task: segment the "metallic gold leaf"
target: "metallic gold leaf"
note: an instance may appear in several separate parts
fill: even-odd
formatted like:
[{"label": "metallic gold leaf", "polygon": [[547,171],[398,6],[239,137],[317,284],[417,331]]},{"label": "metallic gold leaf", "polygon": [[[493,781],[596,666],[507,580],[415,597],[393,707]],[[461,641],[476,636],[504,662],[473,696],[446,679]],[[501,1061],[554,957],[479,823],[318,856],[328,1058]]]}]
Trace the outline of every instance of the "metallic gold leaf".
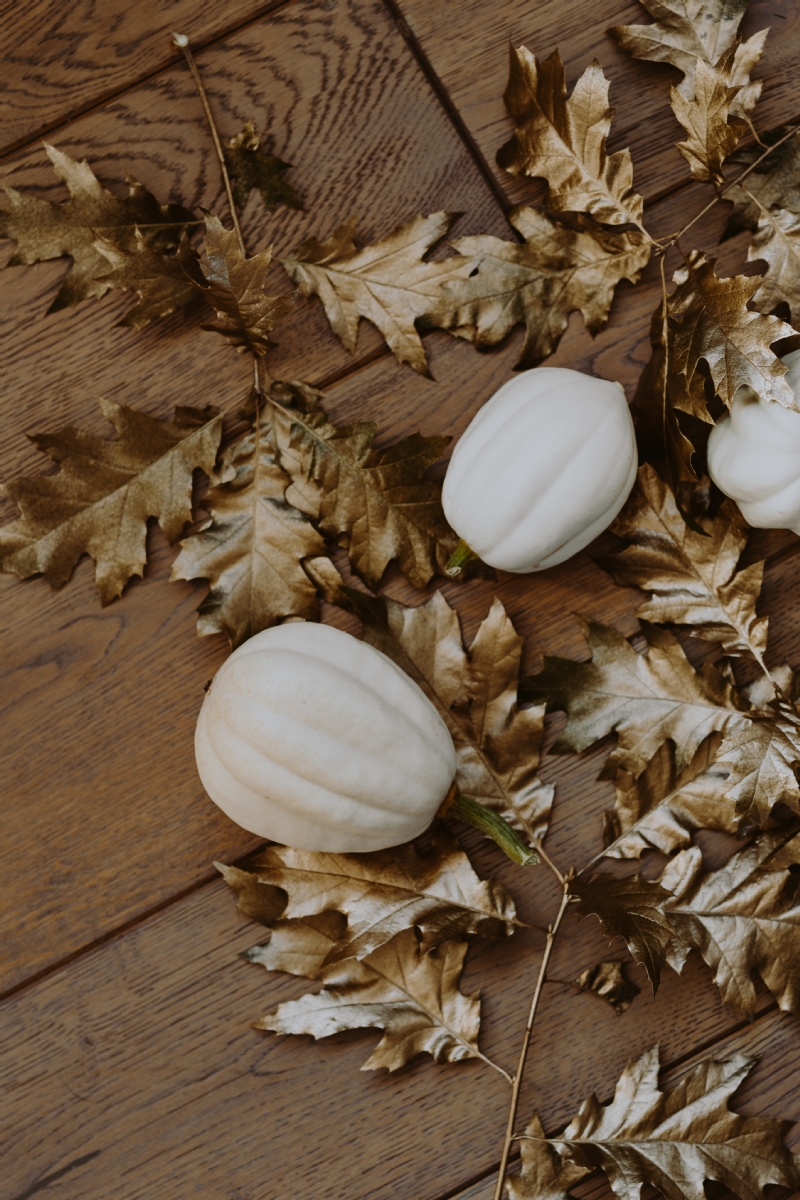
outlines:
[{"label": "metallic gold leaf", "polygon": [[296,298],[289,296],[269,297],[263,291],[271,260],[271,248],[250,258],[245,258],[240,251],[235,230],[226,231],[218,217],[206,214],[206,232],[204,240],[206,255],[203,265],[204,285],[198,285],[198,290],[216,311],[217,323],[204,325],[203,329],[222,333],[228,342],[242,351],[250,351],[262,357],[273,344],[268,336],[272,329],[296,308]]},{"label": "metallic gold leaf", "polygon": [[605,935],[611,940],[617,937],[624,939],[635,962],[644,966],[655,994],[659,985],[661,971],[667,959],[667,950],[673,935],[671,924],[664,912],[664,902],[669,899],[669,893],[657,883],[635,876],[624,879],[617,879],[609,875],[598,874],[586,879],[578,877],[569,884],[570,895],[578,901],[578,916],[596,915],[599,919]]},{"label": "metallic gold leaf", "polygon": [[577,977],[576,986],[581,990],[593,994],[609,1003],[614,1010],[620,1015],[627,1010],[641,990],[637,985],[629,981],[625,976],[622,963],[615,960],[608,960],[586,969]]},{"label": "metallic gold leaf", "polygon": [[640,224],[644,201],[633,189],[632,163],[628,149],[607,156],[606,143],[614,111],[608,104],[608,82],[596,61],[581,76],[568,99],[564,69],[558,50],[540,65],[527,47],[511,48],[509,81],[504,95],[505,105],[516,126],[514,135],[497,153],[497,164],[512,174],[545,178],[549,184],[548,205],[552,210],[589,213],[599,222],[613,225]]},{"label": "metallic gold leaf", "polygon": [[577,230],[555,224],[543,211],[522,207],[512,210],[508,220],[525,237],[525,245],[485,235],[457,239],[452,245],[468,262],[465,278],[457,278],[443,283],[440,307],[426,320],[471,340],[481,350],[500,343],[517,323],[526,325],[526,339],[517,368],[531,368],[555,350],[573,309],[580,311],[590,332],[595,335],[606,323],[617,283],[624,278],[635,284],[649,259],[652,247],[641,231],[612,232],[583,217]]},{"label": "metallic gold leaf", "polygon": [[[312,621],[320,618],[317,588],[304,569],[304,561],[326,555],[325,541],[304,514],[284,499],[290,479],[277,462],[271,407],[265,402],[259,414],[253,410],[250,430],[223,452],[217,483],[203,501],[212,518],[204,527],[183,541],[172,571],[171,580],[208,578],[211,590],[198,609],[198,634],[202,636],[224,632],[234,648],[256,633],[292,616]],[[277,394],[291,402],[287,385],[273,384]]]},{"label": "metallic gold leaf", "polygon": [[757,229],[748,250],[748,261],[765,261],[768,269],[752,299],[753,304],[760,312],[769,313],[782,301],[789,306],[791,320],[796,324],[800,322],[800,215],[781,208],[768,210],[761,208]]},{"label": "metallic gold leaf", "polygon": [[466,997],[457,987],[468,945],[464,942],[447,942],[426,953],[419,945],[413,930],[405,930],[361,961],[352,958],[329,966],[322,971],[323,990],[280,1005],[275,1012],[260,1019],[254,1027],[281,1034],[308,1034],[318,1039],[350,1029],[380,1028],[385,1034],[361,1070],[400,1069],[418,1054],[427,1053],[438,1063],[483,1057],[478,1048],[480,1005],[478,993]]},{"label": "metallic gold leaf", "polygon": [[457,782],[461,791],[497,811],[531,840],[545,837],[553,801],[553,786],[542,783],[537,774],[543,741],[544,706],[519,709],[517,696],[522,644],[499,599],[495,599],[469,650],[463,646],[458,615],[438,591],[422,605],[412,608],[385,597],[372,597],[347,589],[347,602],[363,623],[363,637],[409,674],[430,698],[450,730],[457,752]]},{"label": "metallic gold leaf", "polygon": [[694,636],[719,643],[727,655],[750,654],[762,662],[767,640],[768,619],[755,614],[762,583],[764,563],[760,561],[740,570],[736,568],[747,541],[747,527],[735,503],[726,500],[714,518],[702,521],[702,534],[689,529],[676,504],[674,495],[650,465],[641,466],[637,481],[624,508],[610,528],[629,545],[621,552],[598,560],[619,586],[633,586],[650,593],[650,598],[637,609],[637,616],[658,623],[671,622],[688,626]]},{"label": "metallic gold leaf", "polygon": [[708,1058],[700,1062],[667,1094],[658,1089],[659,1055],[656,1046],[625,1066],[611,1103],[603,1106],[593,1093],[559,1137],[548,1139],[551,1146],[565,1159],[587,1170],[603,1169],[618,1200],[639,1200],[643,1183],[652,1184],[666,1200],[705,1200],[704,1181],[718,1181],[744,1200],[763,1200],[763,1188],[772,1183],[791,1187],[798,1181],[797,1170],[783,1139],[791,1123],[770,1118],[743,1117],[730,1111],[727,1104],[757,1061],[737,1055],[721,1063]]},{"label": "metallic gold leaf", "polygon": [[769,347],[772,343],[794,334],[792,327],[777,318],[750,311],[746,305],[761,285],[761,279],[743,276],[720,278],[713,273],[715,259],[707,259],[700,252],[692,252],[673,276],[679,287],[669,300],[670,315],[676,319],[673,370],[684,374],[690,393],[696,377],[700,361],[706,361],[718,397],[729,407],[738,388],[747,384],[764,400],[774,400],[788,408],[797,409],[798,405],[792,389],[785,378],[787,367]]},{"label": "metallic gold leaf", "polygon": [[[730,237],[746,229],[756,230],[762,209],[768,210],[777,207],[800,213],[800,140],[796,135],[790,137],[766,156],[746,178],[746,193],[741,185],[735,185],[726,192],[725,199],[734,202],[734,208],[728,219],[724,237]],[[751,166],[764,152],[762,146],[755,144],[738,149],[730,160],[742,168]],[[791,126],[781,126],[762,135],[762,141],[769,147],[790,132]]]},{"label": "metallic gold leaf", "polygon": [[260,151],[261,137],[256,133],[253,121],[249,119],[239,134],[235,136],[223,150],[232,186],[234,201],[239,208],[243,208],[252,190],[257,188],[268,211],[273,212],[280,203],[296,210],[303,211],[303,203],[294,188],[282,175],[292,166],[274,155]]},{"label": "metallic gold leaf", "polygon": [[430,851],[423,855],[411,843],[384,851],[359,854],[333,854],[297,850],[275,845],[264,848],[247,867],[261,882],[284,890],[288,895],[284,918],[306,918],[332,909],[344,914],[348,921],[346,938],[337,950],[334,958],[365,957],[400,931],[416,926],[421,930],[424,948],[471,933],[492,936],[510,935],[517,925],[513,901],[500,883],[480,880],[455,839],[444,831],[435,833]]},{"label": "metallic gold leaf", "polygon": [[800,904],[796,902],[797,874],[786,869],[770,869],[770,859],[797,837],[797,823],[763,833],[736,852],[720,870],[705,872],[699,847],[683,850],[666,867],[660,879],[661,886],[672,895],[663,904],[674,930],[674,940],[667,955],[671,966],[680,973],[691,949],[697,949],[711,969],[723,1000],[738,1013],[751,1017],[755,1013],[756,995],[751,976],[757,971],[784,1011],[800,1012]]},{"label": "metallic gold leaf", "polygon": [[357,422],[337,428],[321,408],[306,412],[279,406],[277,432],[281,463],[291,476],[294,487],[287,495],[311,516],[318,518],[321,530],[333,537],[345,536],[352,568],[375,590],[392,558],[415,587],[425,587],[437,570],[443,572],[456,541],[444,517],[440,497],[442,484],[424,479],[426,470],[440,459],[450,439],[446,437],[423,437],[416,433],[387,448],[371,449],[376,426],[373,422]]},{"label": "metallic gold leaf", "polygon": [[355,353],[359,321],[363,317],[375,325],[399,362],[408,364],[421,375],[430,376],[426,357],[415,323],[437,307],[441,283],[465,270],[464,259],[452,258],[437,262],[423,262],[423,256],[447,231],[453,217],[443,211],[426,216],[417,216],[376,243],[358,250],[353,241],[356,217],[340,226],[322,243],[312,236],[280,261],[303,296],[319,295],[334,333],[350,353]]},{"label": "metallic gold leaf", "polygon": [[55,589],[65,584],[82,553],[90,554],[96,564],[95,579],[104,605],[120,594],[131,576],[142,574],[146,560],[147,518],[156,517],[168,541],[175,541],[192,515],[192,474],[197,467],[212,474],[222,431],[222,418],[217,408],[176,408],[173,421],[163,420],[99,399],[101,410],[118,433],[112,442],[67,426],[52,434],[35,435],[30,440],[62,468],[54,475],[18,479],[5,486],[5,494],[19,505],[21,517],[0,529],[0,568],[25,578],[41,572]]},{"label": "metallic gold leaf", "polygon": [[48,311],[55,312],[91,297],[102,297],[114,284],[109,279],[109,262],[96,246],[98,237],[111,241],[123,251],[136,251],[136,228],[147,245],[160,253],[176,249],[188,224],[195,224],[195,213],[178,205],[161,205],[143,185],[128,176],[128,194],[123,200],[118,198],[99,182],[86,161],[77,162],[45,141],[44,146],[55,173],[66,185],[71,196],[67,202],[55,203],[27,196],[12,188],[4,188],[11,205],[0,211],[0,238],[12,238],[18,246],[8,265],[28,264],[68,256],[72,258],[72,265]]},{"label": "metallic gold leaf", "polygon": [[726,784],[726,797],[734,802],[739,834],[743,836],[755,829],[764,826],[777,803],[783,803],[800,813],[800,790],[795,772],[800,768],[800,724],[796,714],[782,701],[773,717],[753,718],[746,729],[731,734],[723,743],[718,756],[720,765],[730,768],[730,776]]},{"label": "metallic gold leaf", "polygon": [[614,858],[638,858],[645,850],[654,849],[666,854],[689,845],[692,833],[699,829],[712,829],[732,833],[736,832],[735,802],[728,792],[730,770],[717,761],[721,739],[717,733],[710,735],[699,747],[692,760],[679,775],[676,771],[674,747],[671,741],[664,742],[638,778],[625,771],[617,771],[615,783],[615,806],[605,813],[605,855]]},{"label": "metallic gold leaf", "polygon": [[691,174],[695,179],[720,184],[724,182],[722,164],[732,152],[747,127],[743,121],[728,124],[734,101],[740,89],[732,83],[732,72],[735,49],[731,46],[715,65],[708,65],[698,57],[696,68],[693,99],[689,100],[675,86],[670,89],[670,104],[676,117],[689,136],[686,140],[677,144],[678,149],[689,165]]},{"label": "metallic gold leaf", "polygon": [[136,244],[133,251],[126,251],[106,239],[98,238],[94,246],[112,267],[101,279],[111,287],[136,292],[138,297],[136,304],[126,312],[118,325],[140,328],[185,306],[197,296],[197,280],[202,285],[204,281],[199,269],[196,256],[184,232],[175,256],[166,256],[145,241],[138,227],[135,231]]},{"label": "metallic gold leaf", "polygon": [[237,909],[250,920],[259,922],[269,927],[280,918],[286,906],[286,897],[284,892],[261,881],[258,876],[249,871],[215,861],[214,865],[223,877],[225,881],[238,896]]},{"label": "metallic gold leaf", "polygon": [[538,1114],[534,1114],[519,1141],[521,1166],[521,1174],[508,1177],[506,1182],[509,1200],[572,1200],[568,1189],[589,1174],[590,1170],[566,1161],[560,1157],[547,1140]]},{"label": "metallic gold leaf", "polygon": [[272,923],[269,942],[251,947],[240,956],[245,960],[263,966],[269,971],[281,971],[314,979],[319,978],[329,957],[337,951],[345,936],[347,925],[344,915],[334,911],[327,911],[300,919],[288,920],[277,920]]},{"label": "metallic gold leaf", "polygon": [[676,639],[667,631],[642,621],[642,630],[648,645],[648,654],[638,654],[617,630],[594,621],[580,621],[593,657],[588,663],[545,656],[542,672],[521,680],[520,702],[546,700],[548,710],[566,710],[570,721],[552,748],[555,753],[579,752],[615,730],[619,739],[607,762],[607,772],[621,768],[636,776],[644,770],[664,740],[671,737],[676,747],[676,767],[680,772],[688,765],[703,740],[714,731],[730,733],[750,727],[748,718],[736,709],[733,690],[714,667],[706,663],[699,672],[692,667]]}]

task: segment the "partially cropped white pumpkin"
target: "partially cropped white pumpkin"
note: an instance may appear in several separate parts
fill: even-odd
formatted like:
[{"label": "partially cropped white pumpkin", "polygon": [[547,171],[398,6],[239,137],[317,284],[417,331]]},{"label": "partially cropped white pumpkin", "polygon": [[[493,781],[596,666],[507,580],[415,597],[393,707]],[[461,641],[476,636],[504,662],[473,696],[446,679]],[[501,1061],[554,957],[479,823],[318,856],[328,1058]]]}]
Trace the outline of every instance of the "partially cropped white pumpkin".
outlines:
[{"label": "partially cropped white pumpkin", "polygon": [[[758,528],[788,528],[800,535],[800,412],[785,408],[779,403],[762,400],[751,388],[740,388],[734,396],[730,413],[723,416],[711,431],[708,444],[708,468],[710,476],[724,494],[734,499],[748,523]],[[800,351],[794,351],[782,359],[790,368],[785,377],[800,401]]]},{"label": "partially cropped white pumpkin", "polygon": [[506,384],[483,406],[456,445],[443,483],[442,504],[450,525],[475,554],[492,567],[519,573],[538,571],[562,562],[578,552],[613,521],[630,493],[637,471],[637,450],[632,420],[621,385],[567,369],[539,367],[522,373]]},{"label": "partially cropped white pumpkin", "polygon": [[413,680],[378,650],[342,631],[316,623],[294,622],[266,630],[241,645],[220,668],[206,696],[197,724],[195,743],[198,772],[209,795],[236,823],[259,835],[301,849],[336,852],[377,850],[404,842],[422,833],[430,824],[455,777],[456,757],[450,733],[434,707]]}]

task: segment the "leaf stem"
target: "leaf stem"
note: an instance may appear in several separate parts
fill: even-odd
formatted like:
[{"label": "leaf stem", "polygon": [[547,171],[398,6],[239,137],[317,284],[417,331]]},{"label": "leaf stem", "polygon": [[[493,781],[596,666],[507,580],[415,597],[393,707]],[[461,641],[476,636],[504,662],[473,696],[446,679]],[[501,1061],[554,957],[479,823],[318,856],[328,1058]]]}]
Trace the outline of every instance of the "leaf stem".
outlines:
[{"label": "leaf stem", "polygon": [[555,939],[565,912],[569,902],[569,886],[572,876],[571,871],[563,878],[561,903],[555,920],[548,930],[546,943],[531,1003],[516,1073],[514,1077],[508,1119],[501,1160],[493,1200],[501,1200],[512,1142],[514,1138],[514,1130],[524,1069],[541,992],[546,978],[546,973]]},{"label": "leaf stem", "polygon": [[185,34],[174,32],[172,38],[174,46],[181,51],[187,63],[203,106],[219,163],[233,223],[242,257],[246,257],[246,251],[223,149],[207,94],[195,59],[192,52],[188,38]]}]

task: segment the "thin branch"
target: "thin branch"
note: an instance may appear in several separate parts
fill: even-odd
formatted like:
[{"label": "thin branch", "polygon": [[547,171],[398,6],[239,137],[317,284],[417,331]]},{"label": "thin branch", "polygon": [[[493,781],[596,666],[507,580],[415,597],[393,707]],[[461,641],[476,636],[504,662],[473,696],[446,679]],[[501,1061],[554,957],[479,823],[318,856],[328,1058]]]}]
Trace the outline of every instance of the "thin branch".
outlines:
[{"label": "thin branch", "polygon": [[239,248],[242,256],[247,256],[224,154],[207,93],[194,57],[192,53],[188,37],[184,34],[175,32],[172,36],[173,44],[182,52],[190,71],[203,106],[219,163]]},{"label": "thin branch", "polygon": [[569,901],[569,885],[572,877],[571,872],[562,877],[562,899],[555,921],[548,931],[546,944],[529,1012],[517,1069],[514,1077],[507,1125],[502,1154],[493,1200],[501,1200],[514,1132],[520,1091],[527,1055],[536,1014],[554,942]]}]

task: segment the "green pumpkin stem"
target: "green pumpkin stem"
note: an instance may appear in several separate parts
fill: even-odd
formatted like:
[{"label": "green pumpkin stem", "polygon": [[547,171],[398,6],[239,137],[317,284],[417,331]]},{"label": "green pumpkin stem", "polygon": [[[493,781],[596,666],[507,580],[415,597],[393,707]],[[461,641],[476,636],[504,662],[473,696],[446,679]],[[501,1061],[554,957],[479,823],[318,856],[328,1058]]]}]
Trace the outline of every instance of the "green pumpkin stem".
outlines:
[{"label": "green pumpkin stem", "polygon": [[525,844],[514,829],[499,814],[460,792],[454,781],[440,809],[438,815],[454,817],[469,825],[479,829],[493,839],[509,858],[520,865],[525,866],[540,862],[538,854]]},{"label": "green pumpkin stem", "polygon": [[479,556],[472,550],[464,539],[460,539],[445,568],[446,574],[451,577],[457,577],[461,572],[463,567],[470,562],[479,560]]}]

